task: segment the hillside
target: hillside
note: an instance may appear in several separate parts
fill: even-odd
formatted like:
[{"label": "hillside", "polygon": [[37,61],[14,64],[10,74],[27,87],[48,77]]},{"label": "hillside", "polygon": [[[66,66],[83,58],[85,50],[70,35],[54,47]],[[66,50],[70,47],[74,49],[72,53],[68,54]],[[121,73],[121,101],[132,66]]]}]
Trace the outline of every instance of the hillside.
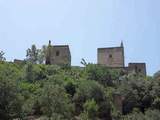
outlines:
[{"label": "hillside", "polygon": [[87,64],[84,68],[63,66],[49,65],[27,63],[17,64],[13,63],[1,62],[0,65],[0,116],[1,120],[7,120],[19,118],[24,119],[28,119],[27,116],[38,116],[39,119],[48,120],[112,120],[133,120],[133,118],[138,120],[142,120],[143,117],[146,120],[156,120],[160,119],[160,80],[158,80],[157,73],[155,78],[153,77],[146,77],[132,73],[127,75],[123,71],[117,70],[112,70],[108,68],[92,64]]}]

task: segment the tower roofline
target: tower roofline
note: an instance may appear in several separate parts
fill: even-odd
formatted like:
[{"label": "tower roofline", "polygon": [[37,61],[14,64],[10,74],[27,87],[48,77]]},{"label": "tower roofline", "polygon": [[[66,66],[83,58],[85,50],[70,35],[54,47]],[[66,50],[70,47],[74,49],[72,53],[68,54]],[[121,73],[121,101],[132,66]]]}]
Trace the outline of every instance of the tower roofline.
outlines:
[{"label": "tower roofline", "polygon": [[53,47],[69,47],[69,45],[53,45]]},{"label": "tower roofline", "polygon": [[98,48],[98,50],[101,49],[112,49],[119,48],[123,48],[121,47],[107,47],[103,48]]}]

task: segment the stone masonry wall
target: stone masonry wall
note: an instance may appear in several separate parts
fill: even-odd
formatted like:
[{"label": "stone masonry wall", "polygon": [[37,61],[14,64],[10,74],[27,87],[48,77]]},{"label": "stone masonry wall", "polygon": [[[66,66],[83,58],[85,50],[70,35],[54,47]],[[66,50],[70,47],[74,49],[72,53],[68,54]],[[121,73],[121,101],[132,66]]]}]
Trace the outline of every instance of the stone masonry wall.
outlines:
[{"label": "stone masonry wall", "polygon": [[99,48],[98,51],[98,64],[104,65],[110,67],[124,67],[124,48],[122,47],[115,47],[113,48]]},{"label": "stone masonry wall", "polygon": [[63,65],[71,65],[71,56],[69,48],[69,46],[52,46],[51,49],[50,60],[50,64]]}]

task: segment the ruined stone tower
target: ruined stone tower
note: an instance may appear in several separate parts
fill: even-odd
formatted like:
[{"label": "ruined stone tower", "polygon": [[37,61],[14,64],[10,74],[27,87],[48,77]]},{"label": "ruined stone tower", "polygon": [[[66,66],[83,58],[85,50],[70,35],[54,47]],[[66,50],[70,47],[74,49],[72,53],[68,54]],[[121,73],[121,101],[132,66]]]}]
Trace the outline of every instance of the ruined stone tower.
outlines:
[{"label": "ruined stone tower", "polygon": [[125,66],[124,63],[125,65],[124,60],[124,52],[123,41],[119,47],[100,48],[98,48],[98,64],[107,66],[108,67],[123,67]]},{"label": "ruined stone tower", "polygon": [[50,64],[61,65],[71,65],[71,57],[70,50],[68,45],[51,45],[51,41],[49,41],[49,44],[47,49],[46,60],[46,64]]},{"label": "ruined stone tower", "polygon": [[122,69],[129,73],[133,72],[137,74],[147,75],[145,74],[147,74],[146,69],[146,64],[144,63],[129,63],[127,67],[126,68],[125,64],[124,49],[123,42],[120,43],[122,44],[118,47],[101,48],[98,48],[98,52],[97,54],[98,60],[98,64],[103,65],[107,67],[113,68],[116,69]]},{"label": "ruined stone tower", "polygon": [[146,64],[144,63],[130,63],[129,63],[127,68],[126,66],[127,71],[129,71],[129,72],[133,71],[138,74],[140,73],[141,74],[146,75],[147,74],[146,69]]}]

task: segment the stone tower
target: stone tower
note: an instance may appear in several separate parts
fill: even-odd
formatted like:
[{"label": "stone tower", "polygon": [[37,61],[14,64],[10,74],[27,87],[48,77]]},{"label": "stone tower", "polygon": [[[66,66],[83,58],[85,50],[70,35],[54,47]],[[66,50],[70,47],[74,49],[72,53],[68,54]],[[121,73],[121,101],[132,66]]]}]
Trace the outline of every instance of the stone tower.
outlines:
[{"label": "stone tower", "polygon": [[137,74],[141,74],[146,75],[147,73],[146,68],[146,64],[144,63],[129,63],[128,66],[127,70],[129,71],[127,72],[133,72],[133,71]]},{"label": "stone tower", "polygon": [[120,43],[122,44],[118,47],[114,47],[102,48],[98,48],[98,55],[97,53],[98,59],[98,64],[102,65],[116,69],[121,69],[127,72],[127,73],[131,73],[133,72],[137,74],[145,75],[145,77],[147,73],[146,68],[146,63],[129,63],[127,67],[125,67],[125,63],[124,50],[123,42]]},{"label": "stone tower", "polygon": [[49,44],[47,49],[46,60],[46,64],[50,64],[63,65],[71,65],[71,57],[70,50],[68,45],[51,45],[51,41],[49,41]]},{"label": "stone tower", "polygon": [[122,44],[118,47],[101,48],[98,48],[98,56],[97,54],[98,58],[98,64],[107,66],[108,67],[125,67],[124,56],[124,51],[123,42],[120,43]]}]

